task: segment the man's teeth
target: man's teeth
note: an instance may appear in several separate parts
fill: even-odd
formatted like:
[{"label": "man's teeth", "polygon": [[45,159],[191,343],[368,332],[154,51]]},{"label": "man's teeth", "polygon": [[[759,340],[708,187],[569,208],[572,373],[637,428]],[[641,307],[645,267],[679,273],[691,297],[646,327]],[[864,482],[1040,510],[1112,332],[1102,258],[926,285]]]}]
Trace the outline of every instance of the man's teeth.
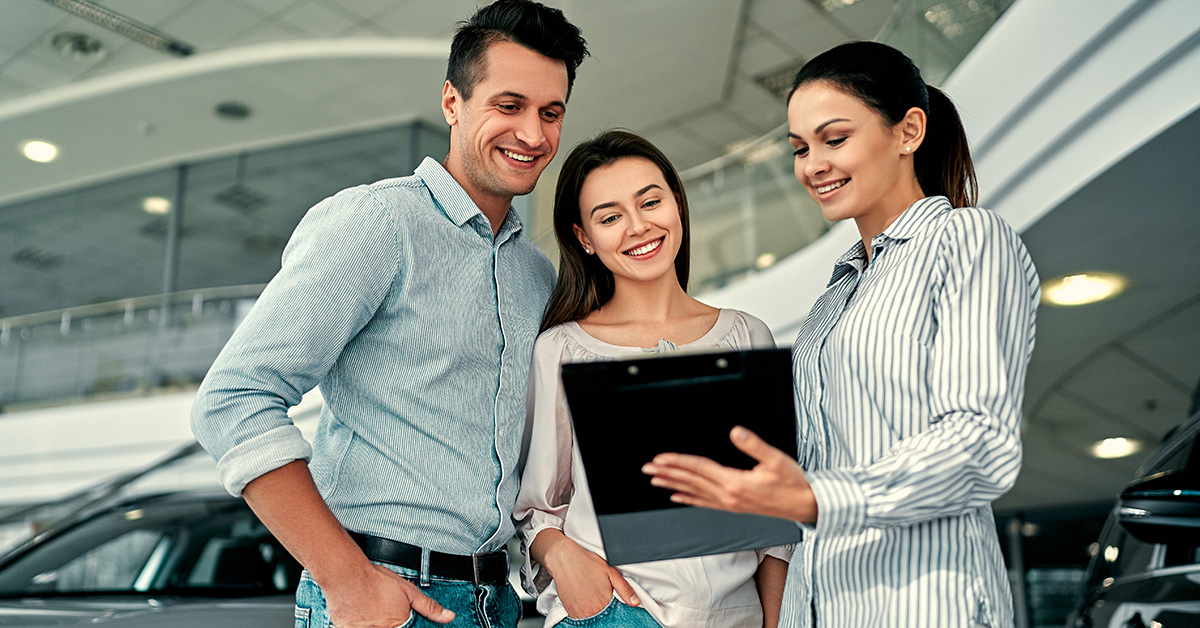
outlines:
[{"label": "man's teeth", "polygon": [[502,149],[505,155],[513,159],[524,162],[532,162],[535,158],[535,156],[528,156],[514,153],[510,151]]},{"label": "man's teeth", "polygon": [[820,193],[825,193],[841,187],[846,184],[849,180],[843,180],[824,186],[820,186],[815,189]]},{"label": "man's teeth", "polygon": [[646,244],[640,247],[626,251],[625,252],[626,255],[635,256],[643,255],[656,249],[662,244],[662,238]]}]

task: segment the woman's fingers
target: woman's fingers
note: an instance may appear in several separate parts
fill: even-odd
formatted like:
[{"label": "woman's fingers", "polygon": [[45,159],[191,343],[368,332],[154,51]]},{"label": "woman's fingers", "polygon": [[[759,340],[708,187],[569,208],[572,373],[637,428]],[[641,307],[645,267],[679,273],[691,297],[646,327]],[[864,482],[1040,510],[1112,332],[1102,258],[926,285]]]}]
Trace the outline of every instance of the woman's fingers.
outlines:
[{"label": "woman's fingers", "polygon": [[670,453],[657,455],[654,460],[643,467],[643,472],[654,477],[651,480],[652,485],[671,490],[692,493],[710,492],[721,483],[723,473],[728,469],[711,460],[696,456]]},{"label": "woman's fingers", "polygon": [[777,459],[781,456],[791,460],[783,451],[771,445],[752,431],[742,426],[735,426],[730,433],[730,440],[739,450],[760,462],[769,462]]},{"label": "woman's fingers", "polygon": [[748,429],[739,426],[731,430],[730,439],[737,448],[756,460],[758,464],[748,470],[725,467],[707,458],[675,453],[660,454],[642,468],[643,472],[652,476],[651,484],[673,491],[671,499],[677,503],[736,512],[748,512],[810,522],[817,518],[815,498],[802,470],[793,458],[765,441]]},{"label": "woman's fingers", "polygon": [[630,606],[640,606],[640,600],[630,584],[617,569],[610,567],[609,572],[609,578],[613,590],[621,601]]},{"label": "woman's fingers", "polygon": [[739,507],[728,488],[736,484],[742,471],[723,466],[709,459],[690,455],[668,453],[656,456],[653,462],[643,466],[643,472],[652,475],[651,484],[675,492],[671,497],[672,501],[688,505],[736,511]]}]

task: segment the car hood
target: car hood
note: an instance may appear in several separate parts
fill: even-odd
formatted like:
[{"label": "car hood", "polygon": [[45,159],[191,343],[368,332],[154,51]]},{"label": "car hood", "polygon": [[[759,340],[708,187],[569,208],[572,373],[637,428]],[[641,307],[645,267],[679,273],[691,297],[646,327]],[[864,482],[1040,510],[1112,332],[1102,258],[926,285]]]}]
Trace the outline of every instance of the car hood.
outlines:
[{"label": "car hood", "polygon": [[118,628],[158,628],[164,626],[179,628],[221,626],[225,628],[260,627],[265,628],[294,626],[294,598],[288,595],[248,599],[156,597],[152,598],[96,597],[0,599],[0,627],[19,627],[68,626],[86,624]]}]

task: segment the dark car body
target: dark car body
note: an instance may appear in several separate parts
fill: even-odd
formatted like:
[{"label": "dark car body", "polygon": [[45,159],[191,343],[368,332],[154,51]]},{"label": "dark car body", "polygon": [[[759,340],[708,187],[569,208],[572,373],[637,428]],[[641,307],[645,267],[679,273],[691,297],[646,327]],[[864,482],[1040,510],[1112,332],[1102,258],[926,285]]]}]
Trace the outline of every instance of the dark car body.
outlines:
[{"label": "dark car body", "polygon": [[1071,627],[1138,628],[1200,628],[1200,413],[1169,434],[1137,473],[1137,477],[1121,494],[1105,526],[1089,569],[1083,601],[1066,624]]},{"label": "dark car body", "polygon": [[0,626],[42,626],[98,624],[120,628],[150,626],[282,627],[294,625],[294,592],[301,568],[257,519],[243,501],[224,493],[186,491],[141,497],[112,505],[42,534],[0,558]]}]

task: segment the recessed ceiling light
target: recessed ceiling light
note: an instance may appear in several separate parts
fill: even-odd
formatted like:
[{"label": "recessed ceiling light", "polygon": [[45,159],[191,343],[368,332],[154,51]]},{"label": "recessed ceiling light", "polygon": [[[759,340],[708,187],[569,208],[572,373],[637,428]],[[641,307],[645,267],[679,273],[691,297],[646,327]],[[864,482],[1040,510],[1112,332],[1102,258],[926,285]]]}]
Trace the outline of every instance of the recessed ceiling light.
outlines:
[{"label": "recessed ceiling light", "polygon": [[166,214],[170,212],[172,205],[171,201],[163,197],[155,196],[144,198],[143,205],[144,211],[151,214]]},{"label": "recessed ceiling light", "polygon": [[1051,304],[1069,306],[1090,304],[1115,297],[1125,288],[1126,280],[1118,275],[1106,273],[1083,273],[1063,277],[1045,282],[1042,286],[1044,301]]},{"label": "recessed ceiling light", "polygon": [[25,157],[33,161],[41,163],[46,163],[54,160],[58,154],[58,148],[53,144],[39,140],[31,140],[21,144],[21,150]]},{"label": "recessed ceiling light", "polygon": [[106,48],[101,41],[87,34],[75,32],[61,32],[54,35],[50,44],[63,56],[75,60],[98,61],[106,55]]},{"label": "recessed ceiling light", "polygon": [[814,4],[827,13],[832,12],[838,9],[855,4],[859,0],[813,0]]},{"label": "recessed ceiling light", "polygon": [[1089,453],[1093,456],[1098,458],[1107,459],[1122,458],[1133,454],[1141,450],[1142,444],[1139,440],[1118,437],[1116,438],[1108,438],[1094,443],[1089,449]]},{"label": "recessed ceiling light", "polygon": [[760,270],[764,270],[775,264],[777,260],[776,256],[772,253],[764,253],[757,257],[755,265]]},{"label": "recessed ceiling light", "polygon": [[135,41],[155,49],[178,56],[189,56],[195,51],[192,46],[174,39],[162,32],[135,21],[123,15],[89,0],[47,0],[51,4]]},{"label": "recessed ceiling light", "polygon": [[221,118],[231,120],[240,120],[248,118],[251,114],[250,107],[242,103],[235,101],[227,101],[218,104],[215,108],[216,115]]}]

